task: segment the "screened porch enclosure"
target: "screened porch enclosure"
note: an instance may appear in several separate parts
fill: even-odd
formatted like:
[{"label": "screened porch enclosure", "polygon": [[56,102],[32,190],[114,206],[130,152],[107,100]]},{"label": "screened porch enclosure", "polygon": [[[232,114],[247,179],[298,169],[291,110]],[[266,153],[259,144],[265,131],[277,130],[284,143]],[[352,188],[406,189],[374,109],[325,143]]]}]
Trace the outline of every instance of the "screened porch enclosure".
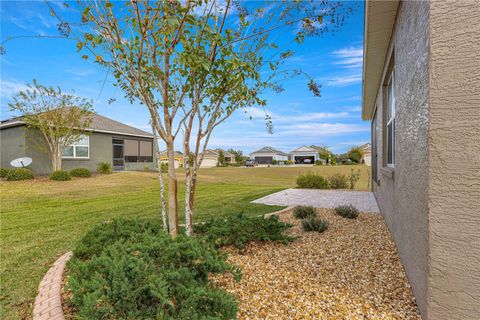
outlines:
[{"label": "screened porch enclosure", "polygon": [[121,171],[125,170],[125,166],[129,164],[153,163],[153,145],[152,141],[136,139],[112,139],[113,151],[113,169],[116,171]]}]

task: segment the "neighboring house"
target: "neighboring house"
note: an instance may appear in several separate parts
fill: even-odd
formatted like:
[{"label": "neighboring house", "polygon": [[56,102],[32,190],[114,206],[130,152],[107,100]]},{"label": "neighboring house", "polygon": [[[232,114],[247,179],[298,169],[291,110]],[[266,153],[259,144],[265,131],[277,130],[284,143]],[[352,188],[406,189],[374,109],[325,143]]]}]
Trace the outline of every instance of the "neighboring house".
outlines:
[{"label": "neighboring house", "polygon": [[[80,141],[73,145],[66,146],[63,153],[62,162],[62,169],[67,170],[80,167],[84,167],[94,171],[100,161],[112,164],[113,169],[118,171],[125,170],[144,170],[147,166],[149,170],[154,170],[153,136],[149,133],[94,113],[89,127],[85,130],[88,134],[84,136]],[[52,172],[51,158],[45,147],[46,142],[40,132],[35,129],[28,129],[22,119],[18,117],[0,122],[0,168],[11,168],[10,161],[17,158],[27,156],[32,158],[33,162],[29,167],[37,174],[47,174]]]},{"label": "neighboring house", "polygon": [[365,5],[365,23],[362,118],[372,121],[372,168],[373,192],[395,242],[423,319],[442,320],[480,319],[480,1],[447,1],[434,0],[430,1],[367,1]]},{"label": "neighboring house", "polygon": [[[183,155],[179,152],[175,151],[174,156],[174,168],[178,168],[183,166]],[[167,150],[165,150],[160,152],[159,156],[161,163],[168,163],[168,157]]]},{"label": "neighboring house", "polygon": [[223,152],[225,159],[225,163],[230,164],[234,164],[235,162],[235,155],[224,150],[220,149],[207,149],[204,154],[202,163],[200,167],[205,168],[215,167],[220,164],[219,163],[218,159],[219,155],[219,151],[223,151]]},{"label": "neighboring house", "polygon": [[315,148],[304,146],[301,147],[296,149],[290,152],[290,160],[291,160],[296,164],[314,164],[319,158],[318,150],[315,149]]},{"label": "neighboring house", "polygon": [[254,160],[259,164],[272,164],[273,160],[280,161],[285,161],[289,160],[289,155],[286,153],[276,149],[272,147],[267,146],[260,149],[254,152],[250,153],[250,158]]},{"label": "neighboring house", "polygon": [[320,160],[325,164],[330,164],[332,160],[333,156],[332,152],[327,149],[326,147],[312,145],[309,147],[315,149],[318,153]]},{"label": "neighboring house", "polygon": [[363,150],[363,156],[360,162],[368,166],[371,166],[371,143],[367,143],[365,144],[360,146],[359,148]]}]

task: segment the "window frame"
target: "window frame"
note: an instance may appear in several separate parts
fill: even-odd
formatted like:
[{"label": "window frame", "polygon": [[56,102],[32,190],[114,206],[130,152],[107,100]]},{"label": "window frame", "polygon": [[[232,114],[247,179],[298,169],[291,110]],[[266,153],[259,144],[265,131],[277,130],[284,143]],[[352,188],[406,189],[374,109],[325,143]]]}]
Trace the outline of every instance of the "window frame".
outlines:
[{"label": "window frame", "polygon": [[[72,144],[64,145],[63,148],[64,149],[67,147],[72,147],[73,149],[73,156],[64,156],[63,154],[64,150],[62,150],[62,159],[90,159],[90,135],[83,135],[81,136],[87,139],[87,144],[79,144],[79,142],[84,139],[82,138],[77,142]],[[87,156],[77,156],[76,153],[76,147],[87,147]]]},{"label": "window frame", "polygon": [[[386,115],[385,127],[386,129],[386,163],[387,167],[394,168],[395,166],[395,147],[396,143],[395,130],[396,105],[395,92],[395,68],[393,65],[387,84]],[[389,88],[391,88],[391,93],[389,89]],[[389,154],[391,150],[391,155]]]}]

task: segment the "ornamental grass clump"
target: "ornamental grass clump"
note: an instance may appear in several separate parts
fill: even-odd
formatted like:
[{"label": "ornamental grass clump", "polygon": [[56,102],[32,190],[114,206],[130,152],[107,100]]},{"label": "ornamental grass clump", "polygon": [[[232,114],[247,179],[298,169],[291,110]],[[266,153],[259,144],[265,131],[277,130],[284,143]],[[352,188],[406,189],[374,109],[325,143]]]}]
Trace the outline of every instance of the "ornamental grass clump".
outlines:
[{"label": "ornamental grass clump", "polygon": [[297,178],[297,185],[299,188],[318,189],[328,189],[329,187],[328,181],[322,176],[309,172],[308,173],[300,175]]},{"label": "ornamental grass clump", "polygon": [[75,168],[70,171],[70,175],[73,177],[91,177],[91,171],[87,168]]},{"label": "ornamental grass clump", "polygon": [[66,181],[71,180],[71,178],[70,174],[66,171],[61,170],[57,170],[52,173],[49,178],[50,178],[50,180],[62,181]]},{"label": "ornamental grass clump", "polygon": [[231,272],[238,281],[240,274],[237,269],[226,262],[226,255],[220,253],[212,246],[198,239],[181,235],[173,239],[164,231],[159,223],[142,220],[128,220],[118,219],[98,225],[87,233],[74,249],[74,256],[68,264],[68,279],[66,287],[72,294],[69,304],[76,310],[75,316],[80,319],[235,319],[238,308],[235,297],[227,292],[212,285],[208,279],[209,274]]},{"label": "ornamental grass clump", "polygon": [[5,177],[7,181],[12,181],[29,180],[34,179],[34,177],[33,173],[30,169],[24,168],[17,168],[8,171]]},{"label": "ornamental grass clump", "polygon": [[233,245],[238,248],[243,248],[246,243],[254,241],[272,241],[286,244],[294,240],[294,238],[283,234],[284,231],[292,227],[293,225],[279,221],[278,216],[274,215],[267,218],[261,217],[248,217],[243,214],[239,214],[225,219],[220,218],[210,220],[205,223],[194,226],[194,233],[200,238],[212,244],[217,248],[224,246]]},{"label": "ornamental grass clump", "polygon": [[97,164],[97,172],[100,173],[104,174],[108,174],[112,173],[112,165],[109,163],[105,162],[101,162]]},{"label": "ornamental grass clump", "polygon": [[312,232],[312,231],[316,232],[321,233],[327,230],[329,224],[328,221],[321,219],[317,217],[311,217],[304,219],[301,221],[303,229],[308,232]]},{"label": "ornamental grass clump", "polygon": [[295,206],[293,213],[293,216],[298,219],[303,219],[309,217],[315,216],[318,214],[317,213],[314,207],[310,206]]},{"label": "ornamental grass clump", "polygon": [[337,206],[335,209],[336,214],[341,216],[345,218],[353,219],[357,218],[359,214],[359,210],[355,207],[352,205],[340,205],[342,206]]}]

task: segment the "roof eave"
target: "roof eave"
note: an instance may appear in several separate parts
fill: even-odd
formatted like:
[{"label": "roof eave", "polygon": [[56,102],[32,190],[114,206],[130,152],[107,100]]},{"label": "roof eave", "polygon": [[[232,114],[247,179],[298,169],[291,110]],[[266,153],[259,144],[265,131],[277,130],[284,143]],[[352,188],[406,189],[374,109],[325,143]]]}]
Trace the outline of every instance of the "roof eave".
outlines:
[{"label": "roof eave", "polygon": [[375,102],[381,80],[385,62],[399,4],[399,0],[385,1],[378,1],[366,0],[365,5],[364,40],[363,69],[362,82],[362,120],[371,120],[375,106]]},{"label": "roof eave", "polygon": [[[87,131],[99,133],[105,133],[117,135],[130,136],[136,137],[149,138],[153,139],[153,135],[146,133],[148,134],[141,134],[129,133],[113,131],[96,129],[86,128],[85,131]],[[3,124],[0,125],[0,129],[4,129],[13,127],[26,125],[26,123],[22,121],[14,121],[16,122],[11,122]]]}]

